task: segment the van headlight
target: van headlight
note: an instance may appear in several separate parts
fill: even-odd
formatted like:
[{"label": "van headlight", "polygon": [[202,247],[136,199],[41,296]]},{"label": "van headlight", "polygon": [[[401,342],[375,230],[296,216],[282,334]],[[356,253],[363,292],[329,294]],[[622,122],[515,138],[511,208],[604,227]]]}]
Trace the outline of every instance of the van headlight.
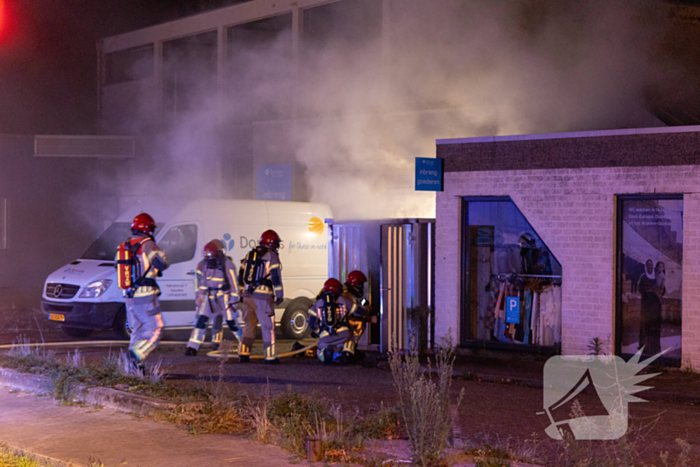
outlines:
[{"label": "van headlight", "polygon": [[99,297],[108,289],[112,282],[112,280],[108,279],[103,279],[90,283],[83,291],[79,297],[82,298],[95,298]]}]

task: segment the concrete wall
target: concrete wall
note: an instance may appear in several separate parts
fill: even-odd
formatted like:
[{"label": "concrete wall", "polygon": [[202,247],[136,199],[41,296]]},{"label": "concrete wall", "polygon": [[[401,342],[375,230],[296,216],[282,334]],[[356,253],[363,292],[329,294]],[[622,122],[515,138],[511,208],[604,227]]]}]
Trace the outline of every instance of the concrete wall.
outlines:
[{"label": "concrete wall", "polygon": [[460,325],[460,294],[461,196],[510,196],[563,266],[562,349],[564,354],[586,354],[590,338],[599,337],[605,341],[607,354],[611,352],[614,337],[615,195],[627,194],[684,193],[684,223],[682,313],[683,326],[682,361],[684,366],[700,367],[700,194],[695,193],[700,187],[700,165],[677,166],[592,168],[503,171],[455,172],[445,173],[445,191],[437,194],[436,269],[436,336],[446,335],[449,328],[456,342]]}]

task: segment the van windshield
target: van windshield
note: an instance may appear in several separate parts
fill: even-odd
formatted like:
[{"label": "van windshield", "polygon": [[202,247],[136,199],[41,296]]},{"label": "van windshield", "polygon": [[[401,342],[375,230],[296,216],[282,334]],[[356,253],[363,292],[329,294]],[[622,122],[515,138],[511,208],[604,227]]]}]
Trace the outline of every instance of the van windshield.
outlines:
[{"label": "van windshield", "polygon": [[119,222],[111,224],[87,250],[81,257],[81,259],[88,259],[113,261],[115,257],[118,246],[131,236],[131,224],[127,222]]}]

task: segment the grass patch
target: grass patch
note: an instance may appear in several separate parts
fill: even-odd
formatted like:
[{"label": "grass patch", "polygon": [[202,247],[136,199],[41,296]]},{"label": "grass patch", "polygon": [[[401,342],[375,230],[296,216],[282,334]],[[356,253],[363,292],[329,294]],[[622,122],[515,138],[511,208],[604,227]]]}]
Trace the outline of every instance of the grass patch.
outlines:
[{"label": "grass patch", "polygon": [[357,414],[346,419],[340,405],[331,403],[317,394],[302,394],[295,391],[289,386],[285,392],[272,397],[268,394],[255,401],[248,400],[248,406],[245,415],[250,425],[254,438],[259,441],[278,445],[302,457],[306,456],[306,441],[310,439],[321,440],[326,462],[350,462],[371,465],[373,461],[365,462],[357,454],[366,439],[395,439],[403,434],[399,425],[398,408],[381,406],[378,410],[371,411],[367,417],[361,417]]},{"label": "grass patch", "polygon": [[21,454],[15,452],[5,447],[0,445],[0,467],[39,467],[37,461],[28,456]]},{"label": "grass patch", "polygon": [[8,352],[0,356],[0,366],[27,373],[39,374],[49,377],[52,381],[54,397],[65,402],[73,402],[71,391],[77,385],[84,385],[90,387],[109,387],[163,399],[173,402],[185,402],[206,399],[207,395],[204,391],[193,389],[183,389],[163,381],[163,374],[159,363],[150,367],[144,375],[132,365],[127,355],[123,350],[118,353],[112,353],[97,363],[87,364],[78,350],[62,359],[56,357],[55,352],[47,350],[41,346],[32,346],[26,341],[15,344]]},{"label": "grass patch", "polygon": [[432,370],[431,361],[428,359],[428,371],[424,372],[421,367],[418,352],[410,349],[406,354],[392,353],[390,357],[390,365],[398,400],[401,416],[411,446],[413,463],[422,467],[430,467],[440,465],[442,456],[453,428],[453,414],[456,414],[464,394],[463,389],[456,398],[452,399],[451,390],[455,350],[450,341],[446,341],[435,351],[435,368],[436,378],[431,377]]},{"label": "grass patch", "polygon": [[251,425],[237,402],[218,397],[211,397],[204,401],[178,405],[176,409],[160,416],[168,421],[186,426],[190,434],[195,435],[207,433],[223,433],[232,434],[250,431]]},{"label": "grass patch", "polygon": [[333,431],[335,427],[326,426],[331,423],[330,406],[318,397],[306,396],[296,392],[289,386],[287,391],[274,397],[268,402],[266,400],[268,418],[278,435],[277,437],[282,446],[300,455],[304,455],[306,451],[305,440],[310,437],[316,438],[321,436],[320,429],[325,432],[329,430]]}]

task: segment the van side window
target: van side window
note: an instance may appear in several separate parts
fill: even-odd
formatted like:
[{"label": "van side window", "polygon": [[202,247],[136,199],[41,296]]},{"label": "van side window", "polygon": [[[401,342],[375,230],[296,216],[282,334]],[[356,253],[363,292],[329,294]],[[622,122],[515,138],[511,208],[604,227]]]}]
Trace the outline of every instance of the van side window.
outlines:
[{"label": "van side window", "polygon": [[159,241],[158,245],[160,249],[164,251],[170,265],[191,260],[194,256],[196,251],[197,229],[197,225],[181,225],[172,227]]}]

